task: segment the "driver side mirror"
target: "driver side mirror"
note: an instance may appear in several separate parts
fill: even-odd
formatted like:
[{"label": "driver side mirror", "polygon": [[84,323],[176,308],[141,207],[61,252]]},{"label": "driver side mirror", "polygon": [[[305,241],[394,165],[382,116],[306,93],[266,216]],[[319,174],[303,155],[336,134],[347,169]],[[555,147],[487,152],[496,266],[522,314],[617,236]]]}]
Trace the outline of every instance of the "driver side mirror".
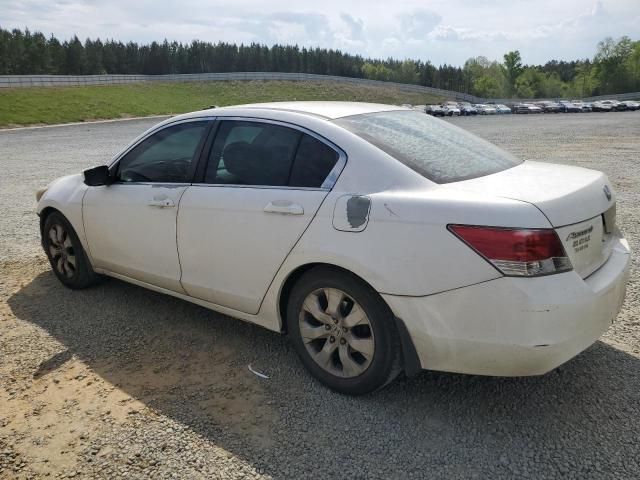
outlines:
[{"label": "driver side mirror", "polygon": [[109,168],[103,165],[86,170],[83,172],[84,176],[84,183],[89,186],[97,186],[110,185],[114,180],[110,173]]}]

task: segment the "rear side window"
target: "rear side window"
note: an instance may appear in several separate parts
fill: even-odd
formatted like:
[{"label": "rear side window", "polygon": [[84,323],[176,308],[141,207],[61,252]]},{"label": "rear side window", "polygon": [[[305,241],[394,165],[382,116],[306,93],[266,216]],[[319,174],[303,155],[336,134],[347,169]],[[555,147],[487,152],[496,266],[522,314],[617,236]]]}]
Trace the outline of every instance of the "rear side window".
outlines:
[{"label": "rear side window", "polygon": [[223,121],[219,129],[210,154],[205,177],[205,183],[244,185],[269,186],[286,186],[294,157],[300,139],[301,133],[295,130],[277,125],[266,123],[234,121]]},{"label": "rear side window", "polygon": [[347,129],[371,143],[423,176],[437,183],[449,183],[489,175],[516,166],[522,161],[494,145],[462,129],[443,121],[415,111],[390,111],[346,117],[335,120],[337,124]]},{"label": "rear side window", "polygon": [[267,186],[286,186],[320,188],[340,157],[337,152],[322,142],[298,130],[280,125],[263,122],[241,121],[222,121],[209,156],[204,183],[217,184]]}]

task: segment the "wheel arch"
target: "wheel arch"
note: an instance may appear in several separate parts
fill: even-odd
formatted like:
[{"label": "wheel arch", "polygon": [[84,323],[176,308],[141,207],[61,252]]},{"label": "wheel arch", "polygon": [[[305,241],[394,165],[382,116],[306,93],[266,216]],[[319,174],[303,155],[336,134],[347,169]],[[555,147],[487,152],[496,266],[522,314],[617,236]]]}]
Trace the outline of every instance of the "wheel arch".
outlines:
[{"label": "wheel arch", "polygon": [[47,217],[51,214],[55,212],[59,213],[64,216],[64,213],[59,210],[58,209],[51,206],[46,206],[39,214],[39,224],[41,237],[43,234],[44,224],[45,224]]},{"label": "wheel arch", "polygon": [[351,271],[343,267],[338,266],[334,264],[323,262],[313,262],[300,265],[290,272],[284,281],[278,299],[278,309],[283,333],[288,333],[288,320],[286,314],[288,301],[292,290],[299,279],[306,273],[314,268],[323,267],[332,269],[348,275],[353,276],[375,291],[371,285],[365,280]]},{"label": "wheel arch", "polygon": [[[278,314],[280,318],[282,333],[287,334],[288,332],[287,304],[289,300],[291,292],[299,279],[306,273],[315,268],[322,267],[329,268],[353,277],[364,284],[373,291],[377,293],[371,284],[359,275],[346,268],[334,264],[323,262],[313,262],[300,265],[291,271],[284,281],[278,299]],[[403,319],[396,317],[391,308],[381,295],[380,298],[392,314],[400,339],[401,343],[404,371],[407,376],[412,376],[419,372],[422,368],[416,349]]]},{"label": "wheel arch", "polygon": [[79,240],[81,245],[90,264],[93,266],[93,259],[90,252],[85,234],[81,210],[77,211],[71,208],[61,209],[62,205],[53,202],[47,204],[38,212],[39,218],[39,231],[41,239],[41,245],[43,241],[44,226],[47,219],[51,214],[56,213],[60,214],[70,224]]}]

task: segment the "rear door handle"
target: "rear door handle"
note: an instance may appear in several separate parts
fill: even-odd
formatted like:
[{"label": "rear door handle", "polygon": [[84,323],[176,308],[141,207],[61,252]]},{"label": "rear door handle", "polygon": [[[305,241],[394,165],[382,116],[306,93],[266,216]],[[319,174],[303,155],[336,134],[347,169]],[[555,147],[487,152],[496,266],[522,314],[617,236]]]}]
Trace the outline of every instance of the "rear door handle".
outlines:
[{"label": "rear door handle", "polygon": [[162,199],[156,199],[150,200],[147,204],[147,205],[160,208],[170,208],[175,207],[175,205],[174,201],[170,198],[164,198]]},{"label": "rear door handle", "polygon": [[302,206],[298,204],[288,201],[271,201],[264,207],[263,211],[267,213],[272,213],[288,215],[304,215],[304,210]]}]

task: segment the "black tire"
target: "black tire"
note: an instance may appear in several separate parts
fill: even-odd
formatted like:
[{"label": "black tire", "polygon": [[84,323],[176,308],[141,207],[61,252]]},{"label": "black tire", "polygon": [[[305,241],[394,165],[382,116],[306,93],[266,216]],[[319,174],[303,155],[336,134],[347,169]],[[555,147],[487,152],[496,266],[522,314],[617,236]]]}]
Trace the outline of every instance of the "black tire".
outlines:
[{"label": "black tire", "polygon": [[99,282],[100,276],[94,272],[75,231],[66,218],[60,212],[52,212],[45,219],[42,232],[42,244],[53,271],[62,284],[71,289],[84,289]]},{"label": "black tire", "polygon": [[[292,343],[303,364],[314,377],[333,390],[347,395],[363,395],[382,388],[394,380],[402,370],[402,349],[393,314],[379,294],[355,276],[345,271],[328,267],[316,267],[304,274],[292,289],[287,306],[287,318],[288,332]],[[366,370],[354,377],[346,378],[335,375],[319,365],[313,358],[304,343],[300,329],[300,317],[305,299],[315,291],[326,288],[338,289],[358,303],[367,316],[372,333],[374,348],[373,355]]]}]

